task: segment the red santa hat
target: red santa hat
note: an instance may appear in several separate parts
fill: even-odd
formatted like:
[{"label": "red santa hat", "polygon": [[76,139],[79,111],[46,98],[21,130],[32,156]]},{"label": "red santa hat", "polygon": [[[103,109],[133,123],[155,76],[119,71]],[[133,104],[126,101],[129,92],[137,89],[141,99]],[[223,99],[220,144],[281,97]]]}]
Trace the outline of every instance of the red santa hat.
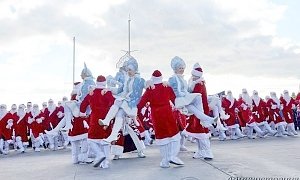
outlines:
[{"label": "red santa hat", "polygon": [[99,88],[105,88],[106,86],[106,78],[104,76],[100,75],[97,77],[96,84],[98,89]]},{"label": "red santa hat", "polygon": [[202,77],[203,71],[200,65],[198,64],[200,63],[196,63],[193,67],[193,69],[191,73],[192,75],[198,77]]},{"label": "red santa hat", "polygon": [[151,80],[153,83],[154,84],[158,84],[162,83],[162,78],[163,80],[161,72],[159,70],[155,70],[152,74]]}]

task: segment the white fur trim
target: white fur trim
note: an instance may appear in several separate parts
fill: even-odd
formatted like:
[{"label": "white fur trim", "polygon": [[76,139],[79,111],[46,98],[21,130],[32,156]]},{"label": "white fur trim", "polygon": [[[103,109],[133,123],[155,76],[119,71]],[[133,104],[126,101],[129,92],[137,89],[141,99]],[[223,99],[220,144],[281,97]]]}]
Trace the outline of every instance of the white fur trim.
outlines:
[{"label": "white fur trim", "polygon": [[195,138],[198,139],[202,140],[203,139],[208,139],[210,137],[209,133],[192,133],[185,130],[184,131],[187,135]]},{"label": "white fur trim", "polygon": [[256,123],[258,127],[259,126],[263,126],[261,125],[269,124],[265,121],[262,121],[264,122]]},{"label": "white fur trim", "polygon": [[153,83],[154,84],[158,84],[162,83],[162,78],[163,80],[162,76],[158,77],[153,76],[152,75],[151,80]]},{"label": "white fur trim", "polygon": [[165,138],[161,139],[156,139],[155,141],[156,145],[165,145],[170,143],[171,142],[175,141],[179,141],[181,137],[180,133],[178,133],[172,137]]},{"label": "white fur trim", "polygon": [[68,136],[68,140],[71,141],[75,141],[85,139],[87,139],[88,135],[88,133],[83,133],[85,134],[82,134],[74,136]]},{"label": "white fur trim", "polygon": [[203,73],[203,72],[198,71],[194,69],[193,69],[191,73],[193,76],[202,77]]},{"label": "white fur trim", "polygon": [[96,88],[101,88],[101,89],[106,87],[106,81],[102,81],[104,82],[96,82]]}]

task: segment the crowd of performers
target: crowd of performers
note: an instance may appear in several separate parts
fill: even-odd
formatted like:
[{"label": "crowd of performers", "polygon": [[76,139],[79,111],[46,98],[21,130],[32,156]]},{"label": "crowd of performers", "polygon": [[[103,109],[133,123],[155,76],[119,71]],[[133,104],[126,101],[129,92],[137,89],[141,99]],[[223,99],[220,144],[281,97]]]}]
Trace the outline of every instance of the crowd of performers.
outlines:
[{"label": "crowd of performers", "polygon": [[110,156],[113,155],[113,159],[117,160],[124,152],[136,151],[138,157],[145,158],[144,150],[146,146],[154,143],[160,150],[161,158],[160,167],[167,168],[172,164],[176,166],[181,166],[185,164],[178,156],[179,151],[186,151],[185,142],[187,138],[197,145],[197,150],[192,158],[210,160],[214,158],[210,145],[210,135],[217,136],[221,140],[230,139],[234,140],[245,137],[252,139],[258,137],[263,138],[267,136],[293,136],[297,135],[296,127],[300,129],[300,93],[295,97],[291,97],[286,89],[279,99],[274,91],[264,98],[259,97],[258,92],[254,90],[251,97],[246,89],[242,89],[242,93],[237,100],[229,89],[225,95],[207,95],[202,67],[196,62],[191,73],[191,77],[187,82],[184,78],[185,62],[179,57],[175,57],[170,61],[174,74],[167,82],[162,82],[163,76],[159,70],[154,71],[150,80],[146,81],[139,76],[137,60],[130,56],[126,56],[123,60],[115,77],[110,76],[106,77],[99,75],[95,82],[90,70],[85,66],[81,73],[82,82],[75,82],[70,101],[65,97],[55,105],[52,99],[42,104],[42,109],[37,104],[27,103],[27,108],[23,103],[17,107],[14,103],[9,112],[5,104],[0,104],[0,154],[8,154],[10,144],[14,144],[17,150],[24,153],[30,142],[35,152],[39,152],[41,147],[57,150],[59,145],[65,148],[71,142],[72,163],[93,163],[93,167],[108,168],[110,163]]}]

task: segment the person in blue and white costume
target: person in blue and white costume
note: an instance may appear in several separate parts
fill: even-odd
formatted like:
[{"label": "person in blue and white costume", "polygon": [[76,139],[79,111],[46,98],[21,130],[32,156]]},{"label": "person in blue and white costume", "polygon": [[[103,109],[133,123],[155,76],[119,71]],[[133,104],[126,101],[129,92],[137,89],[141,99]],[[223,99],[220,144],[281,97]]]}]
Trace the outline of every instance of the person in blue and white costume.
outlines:
[{"label": "person in blue and white costume", "polygon": [[[113,105],[111,106],[109,111],[104,119],[99,119],[99,124],[103,126],[108,126],[111,120],[115,118],[115,121],[112,130],[111,134],[105,141],[109,143],[118,139],[118,133],[121,129],[125,123],[124,122],[125,119],[132,119],[136,126],[141,126],[137,120],[137,105],[141,97],[143,90],[145,86],[145,80],[139,76],[138,71],[138,64],[135,58],[131,56],[127,56],[122,68],[120,70],[115,79],[118,83],[118,88],[112,90],[112,93],[116,95],[114,96],[116,99]],[[142,153],[139,147],[137,147],[138,151]],[[111,79],[107,81],[112,81]]]},{"label": "person in blue and white costume", "polygon": [[[84,62],[84,67],[81,73],[81,77],[83,81],[79,84],[75,86],[78,87],[73,89],[77,92],[72,92],[72,94],[77,94],[76,96],[76,100],[67,101],[65,102],[64,111],[64,117],[54,129],[50,131],[44,131],[48,134],[53,135],[57,135],[60,130],[66,131],[71,130],[73,126],[71,122],[73,119],[73,117],[79,117],[80,110],[79,109],[80,105],[84,98],[85,98],[95,85],[94,79],[92,73],[87,67],[85,63]],[[89,109],[86,112],[88,116],[90,114]]]},{"label": "person in blue and white costume", "polygon": [[171,60],[171,66],[175,74],[171,77],[169,79],[169,84],[172,88],[173,89],[176,96],[175,103],[175,108],[181,110],[183,114],[194,114],[200,121],[201,125],[208,128],[212,126],[212,124],[217,122],[218,117],[213,118],[208,116],[204,114],[203,109],[202,99],[200,93],[192,93],[188,92],[188,85],[186,80],[184,79],[183,74],[186,66],[184,61],[180,57],[176,56]]}]

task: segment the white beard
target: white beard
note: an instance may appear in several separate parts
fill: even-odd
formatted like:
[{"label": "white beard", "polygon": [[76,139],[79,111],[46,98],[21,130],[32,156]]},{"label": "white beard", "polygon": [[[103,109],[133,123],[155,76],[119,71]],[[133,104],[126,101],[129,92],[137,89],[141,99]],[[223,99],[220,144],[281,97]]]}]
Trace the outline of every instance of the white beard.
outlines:
[{"label": "white beard", "polygon": [[24,110],[20,111],[18,109],[17,114],[19,117],[19,119],[23,119],[23,118],[26,114],[26,112]]},{"label": "white beard", "polygon": [[231,103],[230,107],[232,107],[234,103],[234,97],[232,95],[228,95],[227,94],[226,99],[228,99]]},{"label": "white beard", "polygon": [[40,110],[36,109],[33,109],[31,112],[32,116],[35,117],[39,115],[40,114]]},{"label": "white beard", "polygon": [[292,98],[288,95],[283,95],[283,99],[287,102],[288,105],[289,103],[291,99]]},{"label": "white beard", "polygon": [[280,105],[280,100],[276,97],[278,96],[271,96],[271,98],[279,107]]},{"label": "white beard", "polygon": [[0,110],[0,120],[7,114],[7,110]]},{"label": "white beard", "polygon": [[251,106],[252,104],[252,100],[248,93],[246,94],[242,94],[242,98],[246,104],[246,105]]},{"label": "white beard", "polygon": [[192,77],[191,77],[188,82],[188,87],[193,91],[196,84],[204,81],[204,77],[203,79],[202,77],[194,81],[193,81]]},{"label": "white beard", "polygon": [[32,111],[32,108],[28,109],[26,109],[27,114],[28,113]]},{"label": "white beard", "polygon": [[10,110],[9,112],[12,114],[13,114],[17,111],[15,110]]},{"label": "white beard", "polygon": [[252,98],[256,106],[258,106],[260,102],[261,98],[257,95],[253,95]]},{"label": "white beard", "polygon": [[48,109],[51,115],[53,112],[56,108],[56,106],[54,105],[50,105],[52,106],[48,106]]}]

